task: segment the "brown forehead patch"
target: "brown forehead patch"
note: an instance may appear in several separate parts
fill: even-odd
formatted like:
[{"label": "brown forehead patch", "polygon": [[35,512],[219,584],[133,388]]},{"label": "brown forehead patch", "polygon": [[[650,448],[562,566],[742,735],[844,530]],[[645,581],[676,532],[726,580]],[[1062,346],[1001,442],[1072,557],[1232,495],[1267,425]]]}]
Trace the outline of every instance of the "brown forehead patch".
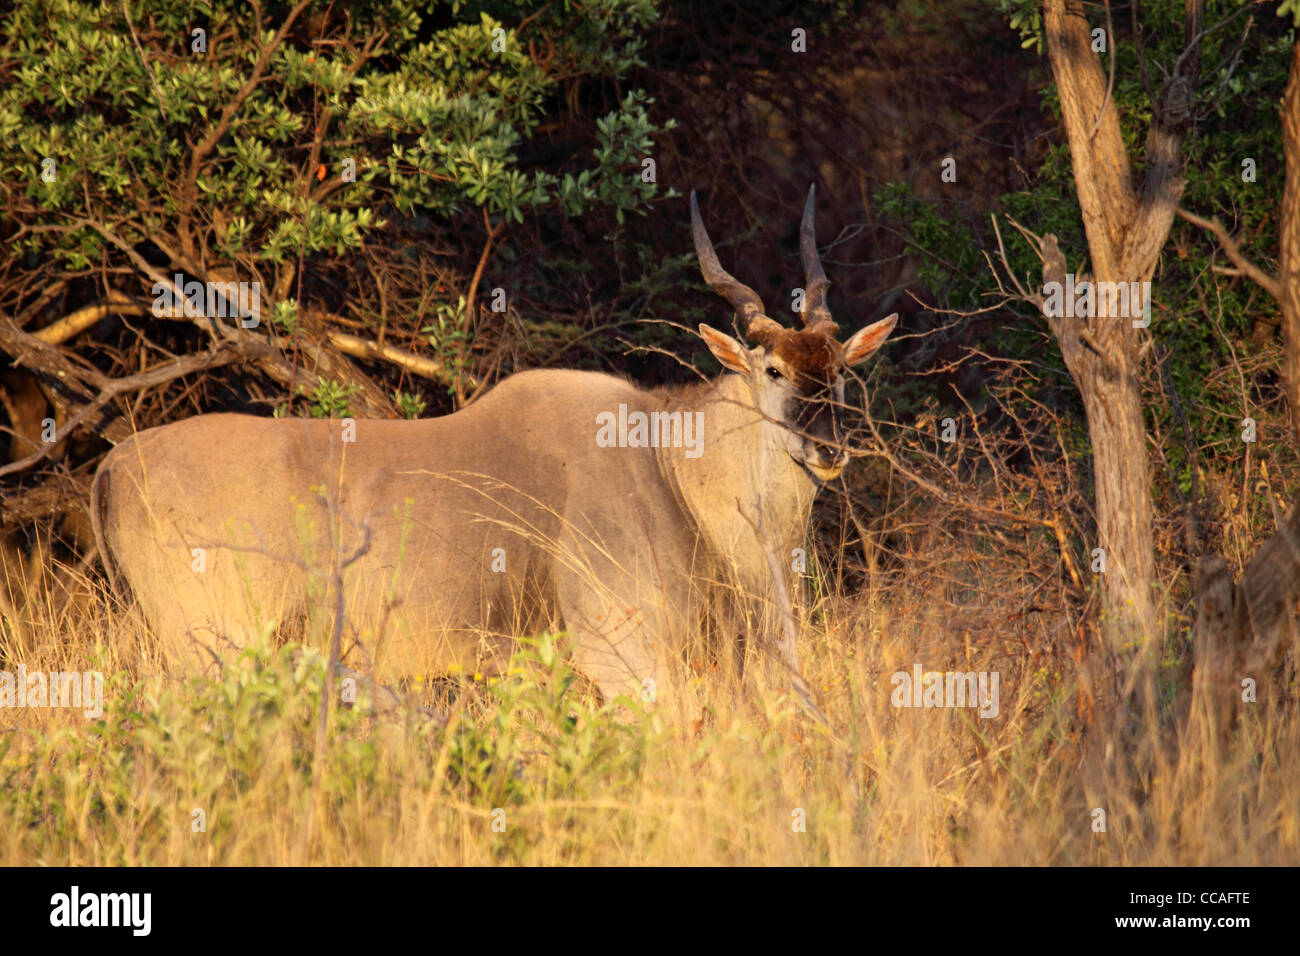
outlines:
[{"label": "brown forehead patch", "polygon": [[804,330],[782,330],[782,334],[773,336],[766,342],[770,352],[778,358],[802,380],[817,384],[828,384],[836,379],[841,361],[841,347],[835,339],[823,333]]}]

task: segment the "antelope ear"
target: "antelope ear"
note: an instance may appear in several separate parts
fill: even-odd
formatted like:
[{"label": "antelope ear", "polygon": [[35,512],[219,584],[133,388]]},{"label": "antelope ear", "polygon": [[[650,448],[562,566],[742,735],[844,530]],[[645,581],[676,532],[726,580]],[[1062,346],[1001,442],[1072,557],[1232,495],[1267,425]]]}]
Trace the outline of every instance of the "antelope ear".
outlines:
[{"label": "antelope ear", "polygon": [[865,360],[878,350],[895,327],[899,314],[894,313],[860,330],[848,339],[842,346],[843,360],[846,366],[852,366]]},{"label": "antelope ear", "polygon": [[712,353],[724,367],[742,374],[749,374],[751,370],[748,352],[738,340],[719,331],[705,324],[699,324],[699,332]]}]

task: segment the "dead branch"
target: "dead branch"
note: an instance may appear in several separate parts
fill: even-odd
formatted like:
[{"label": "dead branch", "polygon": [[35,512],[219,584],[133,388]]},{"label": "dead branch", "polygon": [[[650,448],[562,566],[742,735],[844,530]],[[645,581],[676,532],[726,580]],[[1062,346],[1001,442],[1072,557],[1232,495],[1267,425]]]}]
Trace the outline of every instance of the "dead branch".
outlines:
[{"label": "dead branch", "polygon": [[1224,252],[1236,267],[1239,273],[1251,279],[1280,303],[1284,298],[1282,285],[1278,278],[1269,274],[1248,259],[1241,251],[1238,245],[1218,218],[1206,219],[1180,207],[1177,211],[1178,215],[1187,221],[1214,234]]},{"label": "dead branch", "polygon": [[[382,361],[401,367],[414,374],[441,383],[446,383],[455,378],[455,374],[439,361],[420,356],[350,334],[330,330],[326,333],[328,342],[342,353],[356,358]],[[480,384],[478,379],[467,373],[462,373],[463,378],[477,388]]]},{"label": "dead branch", "polygon": [[51,440],[44,443],[31,455],[0,467],[0,477],[26,469],[47,457],[57,444],[86,419],[120,394],[150,388],[186,375],[239,361],[243,357],[235,344],[221,343],[207,352],[182,358],[139,374],[117,379],[107,379],[97,373],[90,378],[98,378],[99,392],[92,400],[81,408],[58,429]]},{"label": "dead branch", "polygon": [[32,333],[34,337],[50,345],[60,345],[98,323],[102,319],[110,315],[132,315],[141,316],[149,314],[149,310],[144,306],[115,291],[111,291],[104,302],[98,303],[81,308],[49,325]]}]

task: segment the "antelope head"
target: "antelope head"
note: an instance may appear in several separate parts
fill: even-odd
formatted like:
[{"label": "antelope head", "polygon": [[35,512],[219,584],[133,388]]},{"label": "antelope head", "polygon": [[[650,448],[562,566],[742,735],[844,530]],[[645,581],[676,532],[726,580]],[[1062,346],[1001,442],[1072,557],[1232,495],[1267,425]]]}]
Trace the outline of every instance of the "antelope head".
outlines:
[{"label": "antelope head", "polygon": [[819,482],[829,482],[839,475],[849,460],[842,423],[845,371],[877,352],[897,323],[896,313],[856,332],[843,344],[836,338],[837,326],[832,320],[826,302],[827,280],[817,252],[814,222],[815,186],[808,193],[800,231],[800,252],[806,280],[800,329],[787,329],[766,315],[759,295],[722,269],[700,217],[694,190],[690,200],[694,244],[705,281],[736,309],[738,327],[753,348],[703,323],[698,327],[709,349],[725,368],[744,376],[766,428],[774,429],[773,440],[800,466]]}]

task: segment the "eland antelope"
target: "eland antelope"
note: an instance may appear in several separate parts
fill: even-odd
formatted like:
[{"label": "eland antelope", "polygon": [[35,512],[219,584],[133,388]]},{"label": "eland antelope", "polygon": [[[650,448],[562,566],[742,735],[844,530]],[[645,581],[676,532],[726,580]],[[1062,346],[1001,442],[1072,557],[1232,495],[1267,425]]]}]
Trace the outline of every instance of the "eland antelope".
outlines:
[{"label": "eland antelope", "polygon": [[570,659],[607,699],[656,687],[660,700],[670,688],[671,667],[710,610],[710,586],[722,582],[757,608],[773,602],[772,552],[789,557],[803,542],[815,494],[849,461],[840,422],[845,370],[873,354],[893,330],[894,314],[839,342],[826,303],[827,281],[816,250],[810,189],[799,234],[806,284],[801,328],[786,329],[767,316],[759,296],[722,269],[691,194],[692,235],[704,279],[735,308],[743,342],[703,323],[699,333],[725,370],[716,380],[647,390],[615,376],[584,371],[532,370],[511,375],[474,403],[448,416],[415,421],[274,419],[211,413],[140,432],[111,450],[94,478],[91,507],[99,549],[111,578],[125,579],[170,661],[198,667],[261,634],[330,616],[326,580],[340,585],[347,648],[387,675],[490,671],[508,657],[517,637],[554,627],[568,633]]}]

